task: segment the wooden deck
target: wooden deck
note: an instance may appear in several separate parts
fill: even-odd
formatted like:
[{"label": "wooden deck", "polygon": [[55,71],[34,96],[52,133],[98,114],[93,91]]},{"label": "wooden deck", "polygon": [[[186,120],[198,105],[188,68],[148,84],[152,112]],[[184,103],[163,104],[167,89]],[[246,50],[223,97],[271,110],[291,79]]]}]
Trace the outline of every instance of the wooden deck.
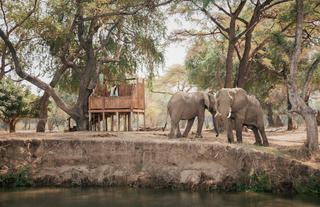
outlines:
[{"label": "wooden deck", "polygon": [[[117,131],[120,131],[121,125],[121,117],[123,120],[123,131],[132,131],[132,126],[133,116],[136,115],[136,127],[139,131],[139,114],[143,115],[143,122],[145,128],[145,99],[144,84],[144,80],[140,81],[136,78],[136,82],[131,84],[125,84],[117,85],[118,96],[110,96],[110,91],[107,90],[105,85],[100,85],[98,84],[93,93],[89,98],[89,130],[108,131],[109,128],[111,132],[114,131],[114,127],[115,117],[117,120]],[[108,122],[109,118],[111,119],[109,125]],[[102,126],[100,125],[102,120]]]}]

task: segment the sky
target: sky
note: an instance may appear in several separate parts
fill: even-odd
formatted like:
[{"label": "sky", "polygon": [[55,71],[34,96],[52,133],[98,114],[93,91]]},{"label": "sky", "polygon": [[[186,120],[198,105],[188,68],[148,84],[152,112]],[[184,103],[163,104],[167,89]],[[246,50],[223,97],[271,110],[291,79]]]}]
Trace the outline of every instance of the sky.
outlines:
[{"label": "sky", "polygon": [[[186,42],[175,42],[177,43],[172,43],[169,45],[167,47],[165,51],[165,69],[171,66],[176,64],[180,64],[183,65],[187,50],[187,46]],[[188,23],[180,21],[183,18],[179,18],[180,22],[176,21],[177,16],[173,16],[168,19],[166,24],[168,29],[167,33],[170,35],[173,31],[177,29],[181,29],[183,26],[182,24],[186,25]]]}]

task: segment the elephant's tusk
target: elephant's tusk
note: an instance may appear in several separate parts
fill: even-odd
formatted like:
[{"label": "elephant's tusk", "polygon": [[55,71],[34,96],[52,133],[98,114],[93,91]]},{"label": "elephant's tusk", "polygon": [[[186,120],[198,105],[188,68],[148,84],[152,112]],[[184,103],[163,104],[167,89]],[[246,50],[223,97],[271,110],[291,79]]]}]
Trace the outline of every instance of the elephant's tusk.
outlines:
[{"label": "elephant's tusk", "polygon": [[230,118],[231,116],[231,107],[228,115],[227,118]]},{"label": "elephant's tusk", "polygon": [[217,112],[214,117],[215,118],[216,118],[221,115],[219,112]]}]

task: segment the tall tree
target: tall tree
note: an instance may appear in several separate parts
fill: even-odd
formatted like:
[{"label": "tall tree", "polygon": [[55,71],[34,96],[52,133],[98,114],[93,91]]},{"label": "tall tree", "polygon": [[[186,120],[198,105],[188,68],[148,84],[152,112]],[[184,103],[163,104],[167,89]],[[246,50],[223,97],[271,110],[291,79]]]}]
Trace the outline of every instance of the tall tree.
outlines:
[{"label": "tall tree", "polygon": [[[279,0],[275,1],[271,0],[259,1],[248,1],[244,0],[224,1],[198,0],[197,1],[189,0],[187,5],[189,9],[183,11],[199,11],[205,15],[210,22],[208,23],[203,23],[203,20],[198,20],[204,25],[201,29],[210,31],[193,32],[178,32],[178,34],[191,35],[198,35],[203,36],[210,35],[219,36],[215,38],[220,41],[225,38],[228,42],[225,68],[226,66],[225,82],[224,87],[229,88],[233,86],[232,82],[234,71],[234,59],[235,51],[240,62],[235,75],[234,86],[244,87],[246,78],[250,70],[251,65],[249,60],[254,57],[255,53],[262,48],[264,44],[268,41],[268,38],[264,38],[257,43],[255,43],[256,47],[252,49],[253,32],[258,24],[263,21],[267,23],[268,18],[276,18],[267,12],[276,14],[276,11],[270,12],[270,10],[289,0]],[[195,21],[196,18],[192,16],[190,20]],[[238,47],[243,45],[244,40],[244,47]],[[270,28],[266,30],[269,32]]]},{"label": "tall tree", "polygon": [[[157,42],[155,33],[158,37],[163,27],[159,21],[161,21],[161,14],[156,8],[169,3],[173,0],[163,1],[154,1],[152,2],[145,0],[131,2],[127,1],[119,1],[115,2],[111,1],[103,2],[98,1],[90,2],[80,0],[67,2],[58,0],[51,2],[45,2],[49,13],[52,12],[51,16],[47,16],[43,19],[41,19],[44,30],[40,34],[51,48],[61,60],[62,64],[78,76],[79,86],[77,103],[73,106],[66,103],[61,99],[53,87],[25,71],[22,66],[14,46],[5,32],[1,28],[0,35],[9,49],[12,56],[17,74],[21,77],[47,92],[55,101],[60,108],[68,114],[76,121],[78,130],[86,130],[88,127],[87,113],[88,97],[97,80],[97,76],[104,65],[119,62],[125,53],[135,60],[135,65],[144,64],[152,75],[155,64],[161,62],[162,56],[158,50],[159,42]],[[43,16],[39,15],[37,17],[41,18]],[[35,0],[35,6],[38,0]]]},{"label": "tall tree", "polygon": [[[306,125],[307,136],[307,140],[306,147],[311,151],[315,151],[319,150],[318,137],[318,131],[315,113],[310,106],[307,105],[304,99],[306,95],[305,89],[300,97],[297,84],[298,80],[298,63],[301,52],[302,45],[303,25],[304,15],[304,11],[303,0],[296,0],[296,22],[295,43],[294,48],[290,56],[290,74],[288,75],[287,84],[288,89],[289,97],[292,107],[291,111],[299,113],[304,118]],[[304,87],[308,87],[308,81],[311,77],[313,72],[311,68],[308,73],[307,80]]]}]

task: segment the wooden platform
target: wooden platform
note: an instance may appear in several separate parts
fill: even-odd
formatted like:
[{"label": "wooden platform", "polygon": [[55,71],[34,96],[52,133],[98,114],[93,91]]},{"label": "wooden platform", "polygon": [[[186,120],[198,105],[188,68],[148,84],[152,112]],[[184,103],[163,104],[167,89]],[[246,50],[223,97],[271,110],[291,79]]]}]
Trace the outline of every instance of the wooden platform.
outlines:
[{"label": "wooden platform", "polygon": [[[133,116],[136,115],[136,127],[138,131],[140,126],[139,119],[139,114],[143,115],[143,123],[145,128],[145,101],[144,84],[144,80],[140,81],[137,79],[128,79],[131,80],[135,80],[135,83],[129,84],[125,84],[117,85],[118,96],[110,96],[110,91],[107,90],[106,85],[102,84],[98,84],[95,89],[93,93],[89,98],[89,130],[102,131],[114,131],[114,123],[116,118],[117,131],[120,131],[121,125],[121,118],[123,118],[123,131],[132,131],[132,126]],[[111,119],[109,125],[108,122],[109,118]],[[100,125],[102,120],[102,126]],[[108,127],[110,124],[110,128]]]}]

